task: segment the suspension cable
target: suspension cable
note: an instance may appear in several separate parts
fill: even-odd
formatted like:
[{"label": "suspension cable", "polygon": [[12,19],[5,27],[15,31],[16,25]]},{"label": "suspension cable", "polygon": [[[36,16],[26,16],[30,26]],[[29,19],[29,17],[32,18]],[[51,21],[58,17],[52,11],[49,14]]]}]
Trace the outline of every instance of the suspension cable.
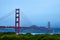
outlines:
[{"label": "suspension cable", "polygon": [[1,20],[5,19],[13,14],[12,12],[14,11],[12,11],[8,13],[4,16],[0,18],[0,20]]},{"label": "suspension cable", "polygon": [[25,14],[24,15],[22,11],[21,15],[24,20],[28,20],[27,21],[31,26],[32,24]]}]

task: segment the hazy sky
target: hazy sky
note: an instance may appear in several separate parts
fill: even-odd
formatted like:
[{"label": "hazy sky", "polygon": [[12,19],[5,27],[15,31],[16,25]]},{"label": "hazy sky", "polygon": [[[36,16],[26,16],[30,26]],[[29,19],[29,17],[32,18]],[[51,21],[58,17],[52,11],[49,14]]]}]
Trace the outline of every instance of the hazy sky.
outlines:
[{"label": "hazy sky", "polygon": [[[16,8],[20,8],[21,12],[21,16],[22,14],[21,19],[21,25],[25,26],[32,25],[43,26],[47,26],[47,22],[50,21],[51,23],[51,27],[60,27],[60,0],[0,0],[0,25],[5,25],[9,26],[10,25],[14,25],[14,16],[15,18],[14,14],[16,14],[14,12]],[[9,17],[4,18],[7,14],[8,16]],[[12,14],[10,17],[9,14]],[[23,17],[22,18],[22,16],[23,16]]]}]

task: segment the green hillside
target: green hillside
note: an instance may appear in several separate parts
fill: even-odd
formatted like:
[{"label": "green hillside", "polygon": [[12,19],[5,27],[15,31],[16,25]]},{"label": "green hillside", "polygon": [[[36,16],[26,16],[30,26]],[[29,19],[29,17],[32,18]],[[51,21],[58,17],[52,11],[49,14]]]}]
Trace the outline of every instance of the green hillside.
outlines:
[{"label": "green hillside", "polygon": [[9,32],[7,33],[0,33],[0,40],[60,40],[60,34],[52,34],[54,35],[48,34],[38,34],[32,35],[31,33],[21,34],[17,35],[14,33]]}]

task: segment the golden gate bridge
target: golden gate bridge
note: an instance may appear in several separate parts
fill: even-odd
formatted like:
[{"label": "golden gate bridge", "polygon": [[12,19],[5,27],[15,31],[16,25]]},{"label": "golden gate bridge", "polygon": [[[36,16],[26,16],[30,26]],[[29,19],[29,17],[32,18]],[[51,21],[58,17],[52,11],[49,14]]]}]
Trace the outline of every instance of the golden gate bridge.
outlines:
[{"label": "golden gate bridge", "polygon": [[[20,9],[18,8],[19,9],[15,9],[15,26],[0,26],[0,28],[14,28],[15,29],[15,33],[18,34],[20,34],[20,28],[22,28],[21,26],[20,25]],[[42,28],[36,27],[38,28],[33,27],[29,27],[25,26],[23,28],[28,28],[35,29],[40,29],[38,30],[43,29],[41,30],[45,29],[43,30],[48,30],[49,33],[50,31],[50,22],[48,22],[48,27],[46,28]]]}]

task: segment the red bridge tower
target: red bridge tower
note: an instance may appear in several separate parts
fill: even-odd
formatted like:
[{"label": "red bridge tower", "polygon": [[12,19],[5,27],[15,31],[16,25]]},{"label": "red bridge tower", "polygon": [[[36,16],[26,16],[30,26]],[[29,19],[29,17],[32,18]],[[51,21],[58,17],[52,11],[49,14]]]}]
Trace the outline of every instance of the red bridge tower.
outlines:
[{"label": "red bridge tower", "polygon": [[15,14],[15,30],[16,34],[19,34],[20,32],[20,9],[16,9]]}]

